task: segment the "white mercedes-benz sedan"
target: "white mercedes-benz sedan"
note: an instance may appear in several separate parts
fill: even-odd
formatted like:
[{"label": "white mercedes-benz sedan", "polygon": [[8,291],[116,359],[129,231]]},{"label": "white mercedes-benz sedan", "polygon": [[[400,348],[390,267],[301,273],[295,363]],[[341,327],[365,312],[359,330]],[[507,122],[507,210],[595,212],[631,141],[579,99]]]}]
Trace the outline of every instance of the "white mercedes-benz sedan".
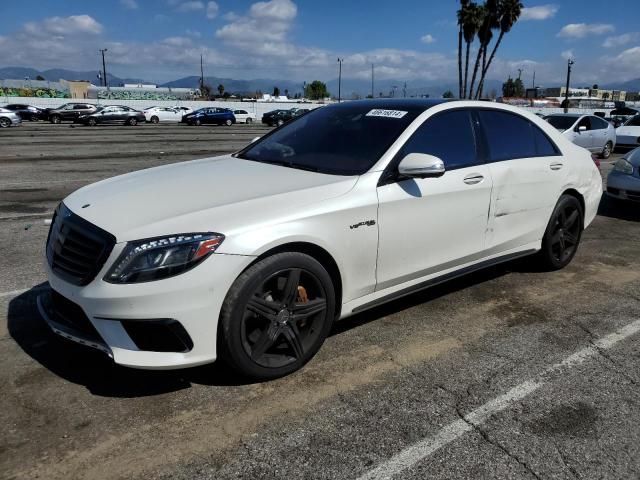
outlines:
[{"label": "white mercedes-benz sedan", "polygon": [[535,254],[540,265],[552,270],[565,267],[576,253],[583,229],[593,220],[602,194],[602,179],[588,151],[571,143],[547,122],[518,108],[492,103],[465,101],[390,100],[351,101],[314,110],[269,133],[235,154],[157,167],[112,178],[85,187],[68,196],[57,208],[47,240],[46,255],[50,289],[38,299],[39,310],[54,331],[68,339],[102,350],[118,364],[139,368],[166,369],[204,364],[220,358],[241,373],[254,378],[274,378],[297,370],[313,357],[338,319],[487,266]]}]

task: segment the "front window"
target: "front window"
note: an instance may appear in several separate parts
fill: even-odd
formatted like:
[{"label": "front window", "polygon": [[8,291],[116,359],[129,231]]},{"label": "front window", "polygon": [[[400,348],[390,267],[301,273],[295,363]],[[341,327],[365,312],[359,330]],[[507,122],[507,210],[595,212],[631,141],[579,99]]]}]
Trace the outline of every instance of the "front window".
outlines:
[{"label": "front window", "polygon": [[369,170],[406,128],[425,109],[412,107],[393,109],[375,108],[371,102],[353,102],[321,108],[299,117],[243,150],[237,156],[244,159],[337,175],[360,175]]},{"label": "front window", "polygon": [[558,130],[563,131],[571,128],[577,119],[576,117],[566,116],[552,115],[546,118],[547,122],[551,124],[555,128]]}]

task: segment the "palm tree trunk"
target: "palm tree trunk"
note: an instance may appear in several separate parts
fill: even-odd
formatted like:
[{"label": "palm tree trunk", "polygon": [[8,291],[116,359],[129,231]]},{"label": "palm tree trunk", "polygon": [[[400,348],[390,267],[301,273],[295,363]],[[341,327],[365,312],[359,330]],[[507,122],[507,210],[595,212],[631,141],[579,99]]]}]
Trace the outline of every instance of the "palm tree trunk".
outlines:
[{"label": "palm tree trunk", "polygon": [[484,44],[481,44],[477,54],[477,56],[474,68],[470,86],[469,91],[469,99],[473,98],[473,90],[474,86],[483,52],[486,47]]},{"label": "palm tree trunk", "polygon": [[467,88],[468,72],[469,62],[470,46],[470,42],[466,42],[466,51],[465,72],[464,78],[463,93],[463,97],[461,98],[467,98]]},{"label": "palm tree trunk", "polygon": [[[483,78],[481,73],[481,78],[478,84],[478,88],[476,94],[476,99],[481,99],[482,97],[484,76]],[[488,44],[483,51],[482,60],[482,68],[481,72],[485,72],[486,68],[486,59],[488,47]]]},{"label": "palm tree trunk", "polygon": [[496,52],[499,46],[504,35],[504,31],[503,33],[502,30],[498,38],[490,56],[487,62],[486,66],[483,70],[480,81],[479,88],[480,89],[484,88],[483,87],[486,75],[489,69]]},{"label": "palm tree trunk", "polygon": [[462,25],[460,25],[458,37],[458,62],[459,84],[459,93],[458,98],[462,98]]}]

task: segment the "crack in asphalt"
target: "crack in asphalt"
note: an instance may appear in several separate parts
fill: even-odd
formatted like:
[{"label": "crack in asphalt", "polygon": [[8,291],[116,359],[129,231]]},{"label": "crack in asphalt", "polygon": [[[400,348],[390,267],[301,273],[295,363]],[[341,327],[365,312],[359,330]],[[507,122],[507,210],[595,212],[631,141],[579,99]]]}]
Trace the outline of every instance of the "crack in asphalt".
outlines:
[{"label": "crack in asphalt", "polygon": [[588,340],[591,346],[593,347],[600,357],[604,358],[612,367],[613,365],[612,371],[620,375],[626,379],[630,382],[635,386],[639,386],[639,382],[632,377],[625,371],[625,367],[621,365],[616,361],[607,353],[593,340],[597,338],[595,335],[590,329],[580,322],[576,322],[574,323],[589,336]]}]

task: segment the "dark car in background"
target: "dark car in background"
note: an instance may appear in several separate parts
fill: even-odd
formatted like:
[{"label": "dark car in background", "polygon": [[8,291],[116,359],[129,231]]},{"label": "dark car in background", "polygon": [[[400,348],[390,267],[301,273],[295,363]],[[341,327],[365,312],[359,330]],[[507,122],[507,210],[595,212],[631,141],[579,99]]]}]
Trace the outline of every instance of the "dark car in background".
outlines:
[{"label": "dark car in background", "polygon": [[1,107],[11,111],[12,111],[18,115],[23,121],[35,121],[43,119],[46,119],[46,114],[44,110],[34,106],[23,104],[11,104]]},{"label": "dark car in background", "polygon": [[286,110],[280,109],[268,112],[262,115],[262,123],[271,126],[280,126],[288,121],[309,111],[309,109],[303,109],[294,108]]},{"label": "dark car in background", "polygon": [[99,124],[124,124],[133,126],[146,121],[144,113],[126,106],[115,105],[100,107],[96,112],[78,117],[74,122],[91,126],[95,126]]},{"label": "dark car in background", "polygon": [[230,126],[236,123],[236,119],[233,113],[230,109],[217,107],[207,107],[195,111],[183,116],[182,122],[191,125],[203,125],[208,124],[225,125]]},{"label": "dark car in background", "polygon": [[45,109],[46,116],[51,123],[57,124],[63,121],[76,121],[79,117],[91,114],[97,111],[97,106],[89,103],[67,103],[58,108],[50,109]]}]

